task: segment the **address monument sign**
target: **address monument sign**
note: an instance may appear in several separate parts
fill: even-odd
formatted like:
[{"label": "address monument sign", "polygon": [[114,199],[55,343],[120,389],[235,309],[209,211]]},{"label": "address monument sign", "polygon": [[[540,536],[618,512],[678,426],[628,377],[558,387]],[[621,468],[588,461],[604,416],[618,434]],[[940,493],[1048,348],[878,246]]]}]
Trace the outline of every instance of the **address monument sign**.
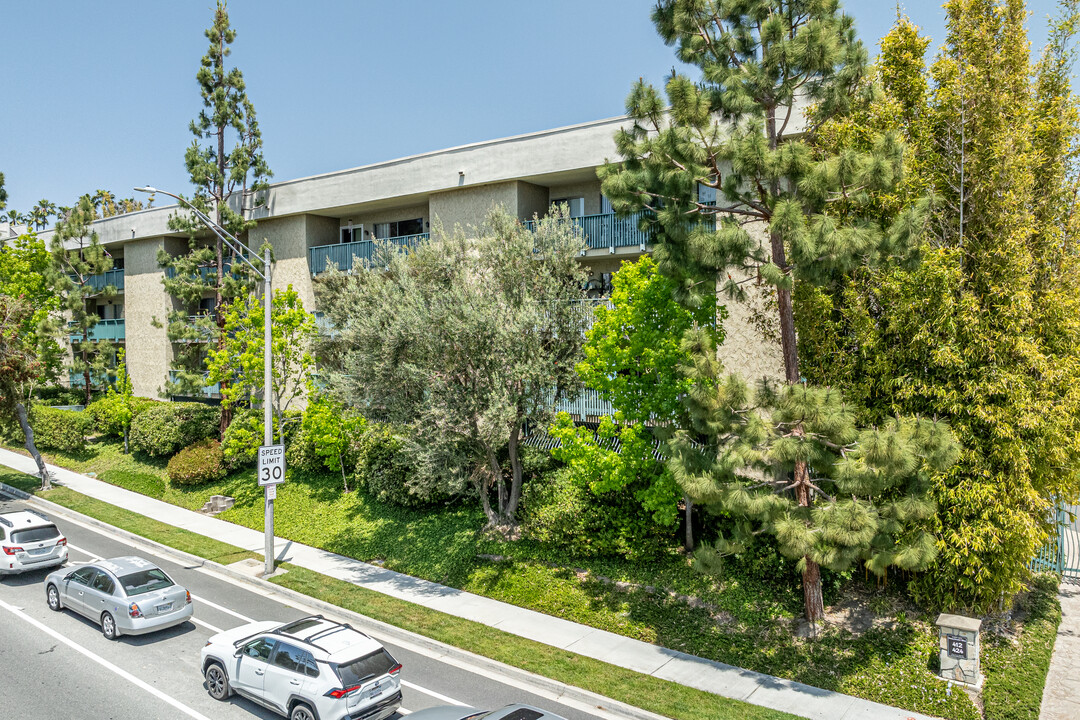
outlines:
[{"label": "address monument sign", "polygon": [[284,445],[270,445],[268,446],[260,446],[258,450],[258,482],[260,486],[276,485],[285,481],[285,468]]}]

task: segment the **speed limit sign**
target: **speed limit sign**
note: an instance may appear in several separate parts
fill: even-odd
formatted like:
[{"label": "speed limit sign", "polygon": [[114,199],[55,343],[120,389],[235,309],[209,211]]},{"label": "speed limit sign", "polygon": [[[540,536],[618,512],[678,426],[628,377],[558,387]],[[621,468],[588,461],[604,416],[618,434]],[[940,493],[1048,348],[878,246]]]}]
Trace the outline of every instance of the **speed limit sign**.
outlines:
[{"label": "speed limit sign", "polygon": [[285,468],[284,445],[271,445],[269,446],[260,446],[258,452],[258,482],[260,486],[275,485],[285,481]]}]

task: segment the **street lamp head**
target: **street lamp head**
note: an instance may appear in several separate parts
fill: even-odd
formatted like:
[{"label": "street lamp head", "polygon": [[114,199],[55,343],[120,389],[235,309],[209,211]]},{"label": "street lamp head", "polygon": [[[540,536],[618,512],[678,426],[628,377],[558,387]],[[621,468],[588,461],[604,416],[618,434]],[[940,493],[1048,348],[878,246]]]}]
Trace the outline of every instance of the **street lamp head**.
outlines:
[{"label": "street lamp head", "polygon": [[138,192],[143,192],[153,194],[159,192],[157,189],[151,186],[146,186],[144,187],[136,187],[132,189]]}]

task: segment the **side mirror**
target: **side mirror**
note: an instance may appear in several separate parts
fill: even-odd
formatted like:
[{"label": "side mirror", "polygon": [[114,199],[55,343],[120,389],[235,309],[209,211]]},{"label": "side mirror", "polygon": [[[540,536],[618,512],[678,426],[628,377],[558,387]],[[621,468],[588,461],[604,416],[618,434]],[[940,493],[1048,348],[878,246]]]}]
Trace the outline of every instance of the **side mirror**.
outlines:
[{"label": "side mirror", "polygon": [[239,648],[234,651],[233,656],[235,658],[240,658],[243,653],[243,648]]},{"label": "side mirror", "polygon": [[64,578],[65,581],[70,581],[74,574],[74,571],[72,571],[67,574]]}]

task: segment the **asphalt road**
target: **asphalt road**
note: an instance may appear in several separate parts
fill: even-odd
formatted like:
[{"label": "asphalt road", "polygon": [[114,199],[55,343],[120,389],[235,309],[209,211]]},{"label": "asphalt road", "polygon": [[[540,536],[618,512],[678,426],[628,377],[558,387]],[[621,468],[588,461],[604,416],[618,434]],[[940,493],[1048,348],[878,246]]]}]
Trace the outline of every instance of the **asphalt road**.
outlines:
[{"label": "asphalt road", "polygon": [[[105,558],[136,554],[151,560],[192,593],[195,606],[194,621],[153,634],[107,641],[96,624],[69,611],[53,612],[47,608],[42,582],[47,570],[0,578],[0,665],[6,678],[0,685],[0,707],[4,718],[47,719],[78,718],[118,720],[155,718],[242,719],[279,717],[237,695],[222,704],[207,695],[200,668],[200,651],[210,635],[256,620],[290,621],[313,612],[289,605],[281,598],[199,569],[182,566],[165,557],[135,550],[125,541],[57,517],[54,521],[69,540],[69,565]],[[426,707],[456,703],[490,710],[516,701],[535,705],[572,720],[597,720],[611,715],[596,715],[553,701],[493,678],[468,671],[420,650],[383,643],[403,666],[403,703],[399,718]],[[25,503],[0,496],[0,513],[25,508]]]}]

